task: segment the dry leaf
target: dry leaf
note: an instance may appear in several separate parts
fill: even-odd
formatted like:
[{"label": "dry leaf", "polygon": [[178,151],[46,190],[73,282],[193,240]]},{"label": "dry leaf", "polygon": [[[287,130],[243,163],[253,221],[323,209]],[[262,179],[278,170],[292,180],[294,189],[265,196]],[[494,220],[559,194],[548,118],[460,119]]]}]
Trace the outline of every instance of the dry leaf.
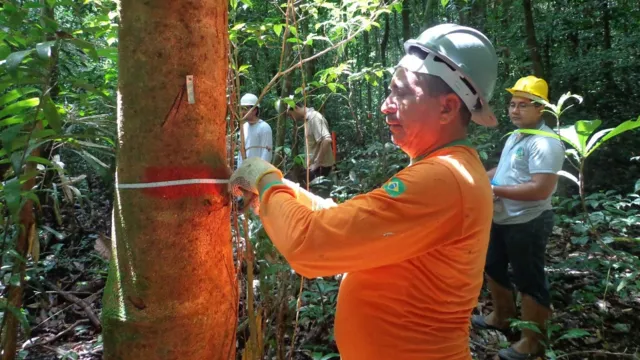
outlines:
[{"label": "dry leaf", "polygon": [[96,239],[96,241],[94,245],[94,250],[100,254],[101,256],[107,260],[110,260],[111,256],[111,251],[110,246],[107,245],[108,242],[110,245],[110,240],[103,235],[100,235],[100,237]]}]

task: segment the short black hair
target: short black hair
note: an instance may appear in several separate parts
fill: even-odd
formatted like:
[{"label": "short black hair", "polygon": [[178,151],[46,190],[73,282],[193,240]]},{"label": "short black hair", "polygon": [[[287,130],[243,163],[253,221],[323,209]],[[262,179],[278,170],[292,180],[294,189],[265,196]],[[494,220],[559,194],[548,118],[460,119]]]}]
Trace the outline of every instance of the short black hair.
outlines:
[{"label": "short black hair", "polygon": [[440,77],[429,74],[417,73],[418,78],[424,83],[424,87],[427,91],[430,97],[436,97],[450,94],[454,94],[460,99],[461,105],[459,112],[462,121],[464,126],[468,126],[471,120],[471,116],[472,116],[470,111],[464,102],[446,82]]}]

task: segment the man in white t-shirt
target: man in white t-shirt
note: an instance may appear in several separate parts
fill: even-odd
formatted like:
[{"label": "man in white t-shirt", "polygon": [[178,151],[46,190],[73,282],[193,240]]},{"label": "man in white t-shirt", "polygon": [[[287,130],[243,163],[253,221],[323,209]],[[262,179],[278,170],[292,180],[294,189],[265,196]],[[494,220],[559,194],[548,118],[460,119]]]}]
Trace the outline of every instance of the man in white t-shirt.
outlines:
[{"label": "man in white t-shirt", "polygon": [[335,160],[332,149],[332,140],[327,121],[320,113],[311,108],[307,108],[301,103],[297,103],[294,109],[288,109],[288,115],[298,122],[306,120],[305,124],[308,144],[309,156],[307,161],[307,165],[310,171],[310,181],[319,176],[328,176],[335,164]]},{"label": "man in white t-shirt", "polygon": [[[246,154],[246,158],[253,157],[258,157],[268,162],[272,160],[273,149],[272,130],[268,123],[259,118],[259,113],[260,109],[258,104],[258,97],[250,93],[243,95],[240,101],[241,111],[241,116],[246,119],[243,124],[244,142]],[[239,152],[237,163],[238,168],[242,163],[242,158]],[[256,107],[248,114],[247,113],[254,106]]]}]

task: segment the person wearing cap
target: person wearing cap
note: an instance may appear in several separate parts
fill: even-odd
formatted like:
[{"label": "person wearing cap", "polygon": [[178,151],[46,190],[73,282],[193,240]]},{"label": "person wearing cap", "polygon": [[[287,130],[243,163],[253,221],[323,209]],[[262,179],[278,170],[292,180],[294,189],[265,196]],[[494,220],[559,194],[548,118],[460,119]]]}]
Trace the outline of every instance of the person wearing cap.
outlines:
[{"label": "person wearing cap", "polygon": [[[257,157],[262,159],[267,162],[271,162],[272,158],[273,143],[272,134],[272,130],[269,124],[263,120],[259,118],[260,109],[257,96],[250,93],[243,95],[240,100],[241,112],[241,117],[246,120],[243,124],[244,143],[247,158],[252,157]],[[240,153],[238,153],[237,166],[240,167],[243,161]]]},{"label": "person wearing cap", "polygon": [[249,159],[230,177],[230,190],[235,194],[242,194],[258,214],[271,240],[295,271],[308,278],[331,276],[345,273],[339,289],[334,333],[340,355],[343,360],[376,359],[424,359],[470,360],[469,337],[469,320],[481,290],[493,207],[490,183],[478,154],[467,139],[467,128],[470,121],[487,126],[495,126],[497,121],[488,103],[492,96],[497,75],[497,58],[494,47],[484,34],[467,27],[451,24],[443,24],[426,29],[417,39],[409,39],[404,45],[406,55],[399,61],[390,84],[390,93],[381,107],[395,143],[410,157],[410,164],[392,177],[382,187],[340,203],[314,211],[297,198],[296,191],[283,183],[281,171],[258,159]]},{"label": "person wearing cap", "polygon": [[297,122],[304,122],[308,147],[309,155],[306,168],[309,168],[309,182],[317,177],[322,176],[328,176],[335,165],[335,160],[332,149],[332,139],[327,120],[317,111],[314,108],[306,107],[303,102],[297,102],[294,108],[287,107],[287,115]]},{"label": "person wearing cap", "polygon": [[[472,316],[472,323],[476,328],[500,330],[511,336],[509,319],[516,318],[516,310],[511,282],[508,273],[508,264],[512,266],[514,286],[521,294],[522,320],[535,323],[544,335],[544,325],[551,315],[549,290],[544,268],[546,244],[554,225],[551,197],[557,187],[558,175],[564,161],[564,147],[558,137],[514,132],[507,140],[497,167],[488,171],[495,199],[493,221],[485,268],[488,286],[493,300],[493,312],[486,316],[476,315]],[[512,122],[518,129],[536,129],[555,135],[554,131],[545,124],[542,117],[544,106],[540,100],[548,101],[548,86],[544,80],[533,76],[520,78],[513,87],[506,90],[513,95],[509,105],[509,115]],[[522,329],[520,340],[507,349],[502,349],[498,355],[501,359],[515,360],[532,358],[544,350],[541,343],[542,335],[529,329]]]}]

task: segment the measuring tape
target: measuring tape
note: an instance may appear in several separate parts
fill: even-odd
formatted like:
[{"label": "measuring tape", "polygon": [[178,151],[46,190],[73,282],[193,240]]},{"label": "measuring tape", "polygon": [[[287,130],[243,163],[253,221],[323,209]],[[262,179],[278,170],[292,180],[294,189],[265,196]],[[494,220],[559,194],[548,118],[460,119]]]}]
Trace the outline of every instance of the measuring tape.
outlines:
[{"label": "measuring tape", "polygon": [[116,188],[121,189],[131,189],[152,188],[174,186],[182,185],[199,184],[228,184],[230,180],[226,179],[185,179],[183,180],[164,181],[158,182],[141,183],[119,184],[121,183],[116,184]]}]

